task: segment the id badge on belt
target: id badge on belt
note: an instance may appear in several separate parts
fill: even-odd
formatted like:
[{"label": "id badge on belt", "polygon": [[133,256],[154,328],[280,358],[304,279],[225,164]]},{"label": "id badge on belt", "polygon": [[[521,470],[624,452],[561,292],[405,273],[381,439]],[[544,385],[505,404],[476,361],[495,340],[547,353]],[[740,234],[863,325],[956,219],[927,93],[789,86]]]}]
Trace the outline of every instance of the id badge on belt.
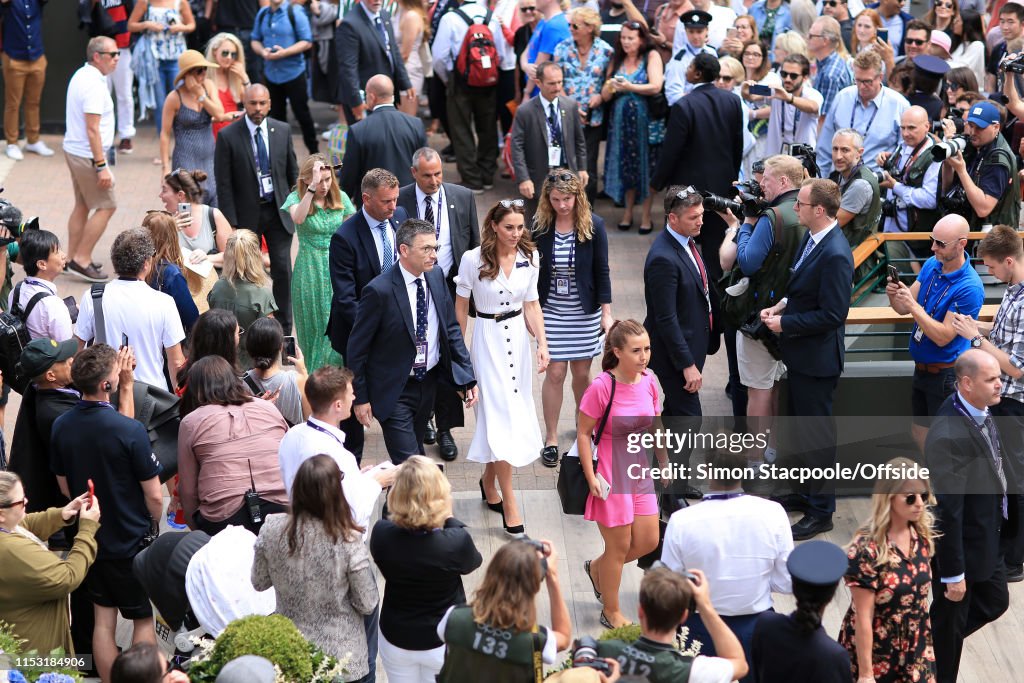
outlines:
[{"label": "id badge on belt", "polygon": [[272,176],[268,173],[264,173],[259,176],[261,190],[261,194],[264,196],[272,195],[274,191]]},{"label": "id badge on belt", "polygon": [[557,167],[561,165],[562,149],[559,145],[549,145],[548,149],[549,167]]},{"label": "id badge on belt", "polygon": [[556,295],[565,296],[569,295],[569,279],[566,277],[556,277],[555,282]]},{"label": "id badge on belt", "polygon": [[416,352],[413,369],[426,368],[427,364],[427,358],[428,344],[425,340],[421,342],[417,342],[415,346]]}]

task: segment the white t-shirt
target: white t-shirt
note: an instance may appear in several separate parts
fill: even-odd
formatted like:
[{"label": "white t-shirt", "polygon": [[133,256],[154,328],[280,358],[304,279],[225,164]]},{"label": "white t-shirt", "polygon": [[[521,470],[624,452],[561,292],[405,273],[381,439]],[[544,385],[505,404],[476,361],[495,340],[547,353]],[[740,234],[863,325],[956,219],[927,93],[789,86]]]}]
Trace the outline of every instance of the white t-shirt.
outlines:
[{"label": "white t-shirt", "polygon": [[100,133],[102,146],[105,150],[113,145],[115,129],[114,105],[108,87],[106,77],[96,68],[89,63],[76,71],[69,82],[66,99],[66,131],[63,142],[63,151],[74,156],[92,158],[93,154],[88,139],[85,114],[100,114]]},{"label": "white t-shirt", "polygon": [[[774,98],[771,101],[771,109],[764,150],[766,155],[783,154],[783,143],[809,144],[813,149],[817,144],[817,126],[819,115],[800,111],[794,106]],[[820,114],[823,106],[823,96],[806,81],[799,97],[816,102]]]},{"label": "white t-shirt", "polygon": [[732,663],[728,660],[719,657],[697,656],[692,663],[688,683],[732,683],[734,671]]},{"label": "white t-shirt", "polygon": [[[102,300],[104,319],[105,342],[116,349],[120,346],[122,334],[127,335],[129,344],[134,351],[137,364],[134,374],[136,380],[170,390],[164,375],[164,350],[182,342],[186,336],[173,298],[152,288],[145,281],[115,279],[106,284]],[[92,295],[90,287],[81,294],[79,316],[74,334],[84,342],[95,338],[95,324]]]}]

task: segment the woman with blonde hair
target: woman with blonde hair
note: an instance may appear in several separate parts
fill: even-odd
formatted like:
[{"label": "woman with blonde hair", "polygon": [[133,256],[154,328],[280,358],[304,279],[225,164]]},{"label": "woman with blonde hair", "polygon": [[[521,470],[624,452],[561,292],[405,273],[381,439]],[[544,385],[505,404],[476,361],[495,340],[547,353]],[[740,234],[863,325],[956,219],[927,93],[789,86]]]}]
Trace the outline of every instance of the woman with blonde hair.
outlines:
[{"label": "woman with blonde hair", "polygon": [[218,68],[208,67],[206,73],[206,80],[213,84],[225,115],[223,120],[214,122],[212,128],[215,141],[220,131],[243,113],[242,104],[245,89],[251,84],[246,69],[244,49],[241,42],[234,34],[222,32],[213,36],[207,45],[205,56],[207,61],[216,64]]},{"label": "woman with blonde hair", "polygon": [[[475,406],[477,426],[468,453],[467,460],[486,464],[480,483],[482,495],[492,509],[501,512],[506,533],[518,537],[526,534],[512,484],[513,467],[527,466],[539,457],[542,441],[533,399],[531,333],[537,340],[536,362],[538,374],[546,371],[549,359],[544,323],[538,292],[539,258],[525,225],[525,202],[521,199],[500,200],[489,210],[481,224],[481,245],[464,253],[457,278],[456,315],[464,337],[467,332],[470,295],[474,299],[477,311],[470,352],[482,400]],[[495,479],[501,489],[502,499],[496,502]]]},{"label": "woman with blonde hair", "polygon": [[[558,579],[558,559],[552,542],[544,540],[520,539],[506,544],[496,551],[470,605],[450,608],[438,625],[437,632],[446,645],[444,664],[436,680],[440,683],[458,683],[469,680],[494,680],[530,683],[543,677],[541,662],[535,660],[534,653],[539,650],[543,664],[554,665],[558,651],[570,646],[571,622]],[[536,596],[542,584],[546,585],[550,601],[551,629],[537,624]],[[486,638],[482,647],[474,641]]]},{"label": "woman with blonde hair", "polygon": [[380,617],[380,655],[389,680],[401,683],[432,683],[443,666],[445,647],[436,629],[448,609],[466,602],[462,578],[482,565],[482,559],[465,524],[453,517],[451,487],[445,475],[431,459],[415,454],[400,465],[388,498],[389,518],[378,521],[374,526],[370,541],[370,552],[385,581],[385,585]]},{"label": "woman with blonde hair", "polygon": [[188,333],[200,315],[197,305],[193,298],[184,272],[185,268],[178,240],[178,229],[174,218],[165,211],[149,211],[141,224],[149,231],[155,245],[154,266],[147,276],[147,282],[152,288],[167,294],[173,298],[184,329]]},{"label": "woman with blonde hair", "polygon": [[719,78],[715,81],[715,86],[722,89],[738,93],[737,88],[741,85],[745,78],[745,71],[743,65],[734,57],[726,55],[719,58],[720,70]]},{"label": "woman with blonde hair", "polygon": [[[851,590],[851,603],[842,623],[838,641],[849,650],[853,679],[859,683],[899,683],[905,681],[935,682],[936,674],[928,602],[932,582],[931,563],[935,548],[934,517],[929,507],[935,504],[929,479],[881,478],[875,485],[870,519],[859,528],[846,551],[850,561],[845,583]],[[887,462],[893,472],[915,468],[916,462],[902,457]]]},{"label": "woman with blonde hair", "polygon": [[[785,58],[791,54],[798,54],[809,58],[808,50],[806,40],[799,34],[794,31],[788,31],[776,37],[773,53],[773,62],[781,65]],[[845,51],[845,47],[840,40],[839,47],[840,50]]]},{"label": "woman with blonde hair", "polygon": [[549,173],[541,189],[533,236],[540,256],[538,290],[551,359],[542,388],[542,401],[546,435],[541,455],[544,466],[555,467],[558,460],[558,424],[567,372],[571,369],[575,411],[590,381],[590,368],[593,358],[602,352],[601,338],[614,321],[611,311],[611,286],[609,274],[607,236],[603,219],[592,213],[583,185],[577,175],[564,168],[556,168]]},{"label": "woman with blonde hair", "polygon": [[308,369],[310,373],[326,365],[342,366],[342,358],[331,346],[329,338],[324,335],[329,317],[332,295],[328,251],[332,237],[344,220],[355,213],[355,208],[346,193],[341,191],[335,178],[334,169],[323,154],[317,153],[306,158],[300,168],[295,189],[289,194],[281,208],[288,211],[294,223],[299,245],[294,267],[291,288],[293,301],[302,301],[303,305],[293,310],[293,323],[298,342],[305,351]]},{"label": "woman with blonde hair", "polygon": [[[279,309],[268,285],[269,280],[263,267],[259,237],[252,230],[240,229],[235,231],[228,240],[224,256],[224,266],[222,275],[209,294],[208,299],[210,307],[229,310],[233,312],[243,333],[259,317],[271,317]],[[243,369],[250,369],[252,360],[242,346],[239,350],[239,361]]]}]

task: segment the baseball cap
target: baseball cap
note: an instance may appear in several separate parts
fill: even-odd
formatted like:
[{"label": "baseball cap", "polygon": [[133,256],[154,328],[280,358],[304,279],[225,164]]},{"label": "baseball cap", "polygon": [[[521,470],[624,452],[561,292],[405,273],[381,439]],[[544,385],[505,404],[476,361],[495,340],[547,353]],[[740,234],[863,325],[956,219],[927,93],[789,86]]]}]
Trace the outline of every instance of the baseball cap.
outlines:
[{"label": "baseball cap", "polygon": [[56,363],[61,362],[75,355],[78,350],[78,343],[74,338],[61,342],[46,338],[40,338],[31,341],[22,351],[18,365],[23,376],[33,378],[40,376]]},{"label": "baseball cap", "polygon": [[939,30],[932,30],[930,34],[930,43],[943,48],[948,55],[951,51],[952,43],[949,35],[943,31]]},{"label": "baseball cap", "polygon": [[968,116],[967,121],[980,128],[987,128],[990,124],[1000,123],[1001,120],[999,110],[993,103],[986,101],[978,102],[971,106]]}]

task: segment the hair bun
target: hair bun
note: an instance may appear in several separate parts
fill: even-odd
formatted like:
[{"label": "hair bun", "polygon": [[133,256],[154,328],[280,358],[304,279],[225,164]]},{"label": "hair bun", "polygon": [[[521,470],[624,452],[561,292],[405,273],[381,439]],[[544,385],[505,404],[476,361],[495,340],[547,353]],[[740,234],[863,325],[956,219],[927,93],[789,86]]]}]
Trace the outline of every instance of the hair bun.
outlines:
[{"label": "hair bun", "polygon": [[204,171],[200,169],[196,169],[189,172],[189,174],[196,183],[201,183],[208,179],[208,174]]}]

